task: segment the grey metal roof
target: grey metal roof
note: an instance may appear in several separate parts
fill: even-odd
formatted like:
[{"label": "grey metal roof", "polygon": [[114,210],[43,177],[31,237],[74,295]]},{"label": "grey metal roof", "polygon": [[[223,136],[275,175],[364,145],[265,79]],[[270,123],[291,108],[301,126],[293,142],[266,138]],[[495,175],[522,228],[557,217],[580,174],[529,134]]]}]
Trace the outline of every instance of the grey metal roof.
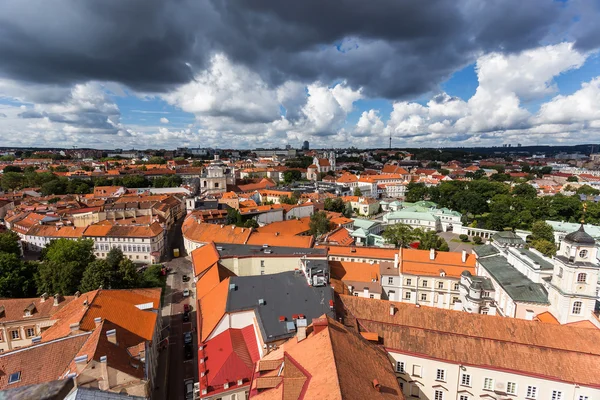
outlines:
[{"label": "grey metal roof", "polygon": [[299,256],[305,255],[310,256],[326,256],[327,252],[326,248],[303,248],[270,246],[267,248],[257,245],[231,244],[223,244],[217,243],[216,246],[220,256],[223,257],[231,257],[236,256],[240,257],[247,256],[255,256],[260,255],[265,257],[288,256],[292,255]]},{"label": "grey metal roof", "polygon": [[142,400],[146,397],[134,396],[124,394],[109,392],[91,388],[78,387],[76,391],[72,392],[70,395],[65,398],[65,400]]},{"label": "grey metal roof", "polygon": [[515,245],[524,245],[526,242],[513,232],[511,231],[503,231],[495,233],[492,237],[492,239],[497,242],[502,244]]},{"label": "grey metal roof", "polygon": [[500,255],[477,260],[486,270],[491,276],[507,293],[514,301],[532,303],[536,303],[549,304],[548,295],[543,285],[532,281],[508,263],[504,257]]},{"label": "grey metal roof", "polygon": [[500,253],[498,249],[492,245],[481,245],[477,246],[474,246],[473,249],[475,253],[476,253],[478,257],[485,257],[493,255],[498,254]]},{"label": "grey metal roof", "polygon": [[595,241],[593,237],[586,232],[582,224],[577,231],[572,232],[566,235],[563,240],[568,242],[580,244],[584,244],[595,245]]},{"label": "grey metal roof", "polygon": [[[331,309],[329,303],[333,298],[333,290],[330,286],[314,287],[308,285],[305,277],[301,274],[291,271],[277,274],[254,276],[230,277],[230,284],[236,284],[235,290],[230,290],[226,307],[226,312],[232,312],[255,309],[260,329],[265,342],[270,342],[294,336],[295,332],[287,332],[285,321],[280,323],[279,316],[285,316],[287,321],[292,321],[293,314],[304,314],[308,322],[325,314],[334,317],[334,313]],[[265,304],[259,306],[259,299],[263,299]]]},{"label": "grey metal roof", "polygon": [[553,270],[554,268],[553,263],[536,254],[528,249],[520,248],[515,250],[521,254],[527,257],[536,263],[540,270]]}]

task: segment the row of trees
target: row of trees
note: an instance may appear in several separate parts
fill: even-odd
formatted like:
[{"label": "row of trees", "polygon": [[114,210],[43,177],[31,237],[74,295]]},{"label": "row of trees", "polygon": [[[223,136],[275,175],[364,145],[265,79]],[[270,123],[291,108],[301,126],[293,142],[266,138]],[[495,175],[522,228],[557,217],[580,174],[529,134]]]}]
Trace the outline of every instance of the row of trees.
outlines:
[{"label": "row of trees", "polygon": [[42,252],[40,262],[21,260],[20,255],[19,239],[16,233],[10,231],[0,234],[0,297],[15,298],[32,297],[44,293],[53,294],[72,295],[77,291],[84,292],[100,288],[98,287],[117,289],[144,287],[157,287],[163,285],[160,277],[161,265],[151,266],[142,273],[137,272],[137,267],[133,262],[125,257],[120,249],[115,248],[110,251],[106,259],[96,259],[94,252],[94,244],[92,240],[82,239],[76,241],[65,239],[53,240]]},{"label": "row of trees", "polygon": [[[430,200],[437,203],[441,207],[446,207],[461,212],[463,216],[463,223],[476,227],[496,230],[513,229],[530,229],[535,221],[546,220],[563,220],[569,222],[577,222],[583,217],[583,204],[578,195],[570,196],[561,195],[537,197],[537,190],[527,183],[518,184],[511,188],[508,184],[501,182],[492,182],[485,180],[475,180],[469,182],[461,181],[442,182],[439,186],[427,188],[422,184],[408,184],[406,200],[412,202],[423,200]],[[595,224],[600,223],[600,203],[588,202],[585,217],[587,222]],[[588,191],[584,185],[579,192]]]},{"label": "row of trees", "polygon": [[154,187],[158,188],[169,187],[176,187],[180,186],[182,182],[182,177],[175,175],[167,175],[149,179],[141,175],[126,175],[122,177],[111,178],[97,177],[89,179],[69,179],[65,177],[55,175],[50,172],[37,173],[32,169],[27,169],[23,172],[6,172],[6,168],[0,179],[0,187],[5,191],[11,191],[29,187],[39,187],[43,195],[82,194],[91,193],[94,186],[124,186],[130,188],[137,188]]},{"label": "row of trees", "polygon": [[404,248],[408,247],[413,243],[418,242],[418,249],[426,250],[433,249],[440,251],[449,251],[449,247],[447,243],[443,238],[439,237],[435,231],[420,229],[422,228],[413,228],[405,224],[399,223],[394,225],[389,225],[385,230],[382,235],[386,242],[394,244],[395,246]]}]

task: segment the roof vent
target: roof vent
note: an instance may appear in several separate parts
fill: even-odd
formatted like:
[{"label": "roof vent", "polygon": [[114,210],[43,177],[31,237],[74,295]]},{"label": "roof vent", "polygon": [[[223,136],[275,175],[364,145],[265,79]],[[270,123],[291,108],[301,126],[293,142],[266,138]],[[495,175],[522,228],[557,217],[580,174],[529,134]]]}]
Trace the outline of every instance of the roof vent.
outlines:
[{"label": "roof vent", "polygon": [[231,291],[235,291],[237,287],[236,288],[236,284],[233,283],[229,285],[229,290]]},{"label": "roof vent", "polygon": [[374,379],[372,382],[374,389],[379,392],[381,391],[381,386],[377,379]]},{"label": "roof vent", "polygon": [[280,322],[284,322],[286,321],[286,317],[284,316],[279,316],[279,320]]},{"label": "roof vent", "polygon": [[42,336],[36,336],[31,339],[31,343],[34,344],[40,343],[42,338],[40,337]]},{"label": "roof vent", "polygon": [[265,300],[263,299],[259,299],[258,302],[259,305],[265,305]]},{"label": "roof vent", "polygon": [[216,246],[216,248],[218,251],[222,251],[223,249],[223,247],[221,246]]},{"label": "roof vent", "polygon": [[270,246],[267,244],[263,244],[262,248],[263,246],[263,248],[267,248]]}]

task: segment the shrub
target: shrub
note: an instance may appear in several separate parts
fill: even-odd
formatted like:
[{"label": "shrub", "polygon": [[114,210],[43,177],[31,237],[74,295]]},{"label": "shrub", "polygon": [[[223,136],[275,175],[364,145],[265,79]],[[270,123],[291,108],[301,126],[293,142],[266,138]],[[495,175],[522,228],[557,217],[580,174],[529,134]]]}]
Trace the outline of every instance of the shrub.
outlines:
[{"label": "shrub", "polygon": [[478,236],[474,236],[472,239],[475,244],[481,244],[483,240],[482,239],[482,238]]},{"label": "shrub", "polygon": [[468,242],[469,240],[469,236],[465,234],[461,234],[460,236],[459,234],[459,239],[464,242]]}]

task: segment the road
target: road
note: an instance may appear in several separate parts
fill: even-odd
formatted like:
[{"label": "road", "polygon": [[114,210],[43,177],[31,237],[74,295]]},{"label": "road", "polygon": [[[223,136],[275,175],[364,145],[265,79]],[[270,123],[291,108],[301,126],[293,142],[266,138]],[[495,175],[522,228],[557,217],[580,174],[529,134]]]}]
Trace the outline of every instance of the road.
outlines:
[{"label": "road", "polygon": [[[168,345],[166,350],[161,353],[157,377],[158,387],[153,394],[153,399],[185,399],[184,381],[191,379],[198,381],[197,361],[196,312],[195,290],[193,286],[193,274],[192,263],[188,257],[173,258],[171,249],[178,248],[183,251],[181,231],[181,221],[179,221],[168,235],[168,252],[165,257],[168,261],[163,263],[172,269],[167,277],[166,287],[162,310],[163,322],[163,327],[168,327]],[[193,331],[193,359],[185,361],[183,337],[183,332]],[[191,305],[190,322],[183,322],[183,311],[185,303]],[[190,297],[183,298],[183,289],[190,289]],[[191,279],[187,282],[183,282],[184,274]]]}]

